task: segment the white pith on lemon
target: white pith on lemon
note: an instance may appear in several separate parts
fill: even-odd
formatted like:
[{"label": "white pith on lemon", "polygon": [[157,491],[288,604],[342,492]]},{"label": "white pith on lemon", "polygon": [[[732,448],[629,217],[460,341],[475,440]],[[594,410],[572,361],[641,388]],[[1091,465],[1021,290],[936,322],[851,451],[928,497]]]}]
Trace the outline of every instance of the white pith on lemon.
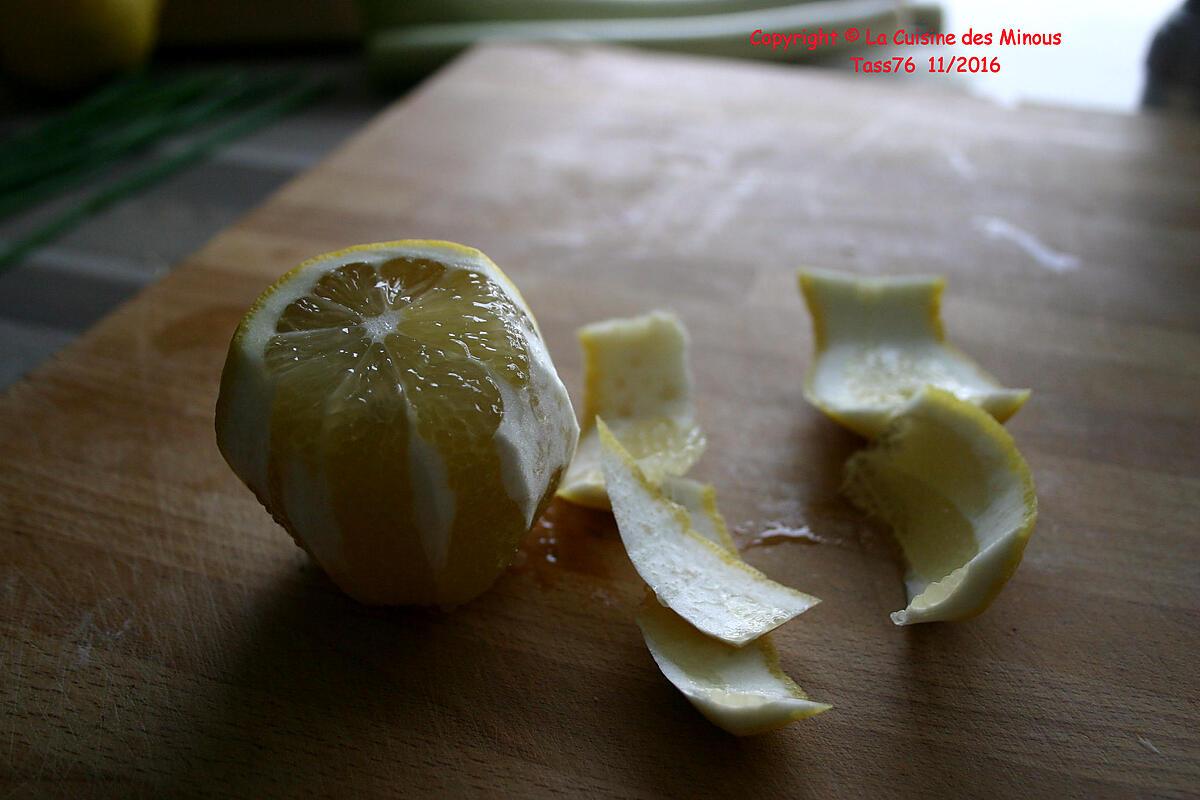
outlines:
[{"label": "white pith on lemon", "polygon": [[909,599],[908,607],[891,615],[897,625],[970,618],[986,609],[1019,565],[1037,517],[1037,502],[1031,473],[1005,428],[980,408],[945,391],[928,386],[895,413],[884,433],[872,446],[852,456],[847,463],[845,490],[854,504],[891,524],[909,565],[905,583]]},{"label": "white pith on lemon", "polygon": [[799,271],[799,284],[813,321],[815,355],[805,379],[805,398],[834,420],[865,436],[874,437],[882,431],[891,413],[926,385],[934,385],[983,408],[1002,422],[1010,417],[1027,401],[1029,390],[1004,388],[976,363],[946,342],[940,315],[940,300],[945,281],[934,277],[861,277],[826,271]]},{"label": "white pith on lemon", "polygon": [[744,645],[800,614],[820,601],[816,598],[777,583],[693,529],[687,510],[668,499],[658,485],[649,480],[632,456],[612,434],[602,419],[597,420],[604,478],[621,539],[633,565],[661,603],[667,606],[704,634],[736,646]]},{"label": "white pith on lemon", "polygon": [[[739,648],[723,643],[703,634],[651,595],[645,599],[637,613],[637,621],[652,656],[664,675],[709,720],[730,733],[743,736],[765,732],[828,710],[832,706],[810,700],[800,687],[782,671],[778,654],[768,633]],[[713,487],[685,478],[667,478],[662,486],[664,494],[687,511],[694,531],[738,558],[736,547],[717,508]]]},{"label": "white pith on lemon", "polygon": [[681,476],[672,476],[664,479],[660,487],[665,498],[687,510],[692,530],[713,543],[736,555],[739,551],[717,506],[715,487]]},{"label": "white pith on lemon", "polygon": [[575,504],[602,509],[610,508],[601,465],[600,444],[594,419],[603,417],[609,428],[654,483],[669,475],[682,475],[700,458],[705,446],[705,436],[696,421],[692,393],[692,380],[687,363],[688,334],[676,316],[661,311],[634,318],[609,320],[585,326],[577,332],[583,350],[585,373],[583,425],[577,452],[559,488],[558,495]]},{"label": "white pith on lemon", "polygon": [[446,242],[407,240],[354,247],[311,259],[285,275],[258,299],[235,332],[223,373],[216,419],[218,444],[228,463],[272,514],[350,596],[374,604],[459,604],[486,590],[511,559],[520,540],[549,501],[579,436],[571,404],[523,298],[499,268],[478,250]]}]

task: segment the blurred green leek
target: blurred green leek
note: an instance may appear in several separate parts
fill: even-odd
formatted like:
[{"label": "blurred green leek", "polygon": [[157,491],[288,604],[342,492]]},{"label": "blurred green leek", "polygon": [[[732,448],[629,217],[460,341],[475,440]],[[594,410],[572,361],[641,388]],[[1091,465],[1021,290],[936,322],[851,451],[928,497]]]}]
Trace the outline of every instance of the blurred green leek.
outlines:
[{"label": "blurred green leek", "polygon": [[90,216],[204,158],[217,149],[313,101],[328,89],[330,84],[281,75],[256,77],[234,70],[211,70],[163,78],[143,75],[122,79],[92,95],[65,113],[0,143],[0,219],[13,215],[89,180],[101,171],[117,166],[129,155],[149,149],[172,137],[191,135],[183,144],[97,189],[16,240],[0,246],[0,270],[5,269]]},{"label": "blurred green leek", "polygon": [[[368,30],[368,55],[373,74],[383,83],[400,85],[415,80],[474,43],[573,42],[628,45],[701,55],[786,61],[804,60],[829,53],[829,47],[811,51],[794,47],[785,52],[749,43],[752,32],[759,29],[769,32],[830,31],[844,31],[848,26],[895,30],[903,18],[917,18],[924,27],[937,27],[939,14],[934,6],[905,7],[893,0],[818,0],[814,2],[707,0],[469,0],[394,2],[385,0],[360,0]],[[838,47],[847,44],[839,37]]]}]

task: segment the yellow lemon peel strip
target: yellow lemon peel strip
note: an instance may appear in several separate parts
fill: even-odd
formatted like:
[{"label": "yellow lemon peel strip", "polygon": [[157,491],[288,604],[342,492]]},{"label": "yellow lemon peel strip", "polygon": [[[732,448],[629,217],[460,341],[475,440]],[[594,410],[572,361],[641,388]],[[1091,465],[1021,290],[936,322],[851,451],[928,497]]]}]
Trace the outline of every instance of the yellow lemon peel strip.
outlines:
[{"label": "yellow lemon peel strip", "polygon": [[[741,736],[763,733],[828,710],[832,706],[810,700],[801,687],[782,671],[778,655],[769,633],[740,648],[724,644],[701,633],[651,595],[644,600],[636,617],[651,655],[666,678],[709,720],[726,731]],[[717,508],[714,488],[686,478],[668,478],[663,485],[664,494],[687,510],[694,531],[736,556],[736,547]]]},{"label": "yellow lemon peel strip", "polygon": [[813,320],[815,355],[805,379],[804,393],[807,400],[841,425],[870,438],[881,433],[891,414],[925,385],[934,385],[980,407],[1003,423],[1028,400],[1029,390],[1005,388],[967,356],[946,342],[940,315],[940,302],[945,280],[937,277],[860,277],[829,271],[803,270],[798,273],[799,285]]},{"label": "yellow lemon peel strip", "polygon": [[741,736],[763,733],[828,710],[832,706],[810,700],[799,686],[781,671],[778,654],[767,635],[742,648],[733,647],[703,635],[679,616],[651,597],[646,599],[637,613],[637,621],[652,656],[665,677],[709,720],[726,731]]},{"label": "yellow lemon peel strip", "polygon": [[724,548],[695,531],[686,510],[668,499],[655,483],[651,482],[601,419],[597,420],[602,467],[618,528],[627,552],[637,571],[661,601],[703,633],[734,646],[743,646],[819,603],[819,599],[774,582]]},{"label": "yellow lemon peel strip", "polygon": [[852,456],[847,463],[845,492],[857,506],[891,524],[909,565],[906,583],[909,606],[890,615],[897,625],[970,618],[985,610],[1017,568],[1036,521],[1037,503],[1031,472],[1005,428],[983,410],[942,390],[928,386],[894,414],[887,429],[872,446]]},{"label": "yellow lemon peel strip", "polygon": [[692,378],[687,365],[688,338],[682,323],[673,314],[657,311],[637,318],[607,320],[582,327],[578,334],[584,356],[585,374],[583,425],[579,445],[557,494],[572,503],[600,509],[610,508],[601,465],[600,444],[595,424],[596,417],[603,417],[618,440],[655,484],[668,475],[682,475],[698,460],[705,447],[705,436],[696,421],[692,395]]}]

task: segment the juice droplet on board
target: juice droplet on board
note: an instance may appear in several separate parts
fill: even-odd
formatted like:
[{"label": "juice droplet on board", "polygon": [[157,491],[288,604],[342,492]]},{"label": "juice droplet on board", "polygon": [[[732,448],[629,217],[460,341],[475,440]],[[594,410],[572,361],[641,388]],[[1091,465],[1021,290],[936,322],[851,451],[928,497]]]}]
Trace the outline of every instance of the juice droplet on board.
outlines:
[{"label": "juice droplet on board", "polygon": [[756,532],[747,531],[745,526],[739,526],[735,531],[739,549],[748,549],[758,547],[771,546],[787,542],[798,542],[804,544],[826,544],[830,541],[815,533],[806,525],[795,527],[788,526],[778,522],[768,522],[763,530]]},{"label": "juice droplet on board", "polygon": [[606,561],[609,548],[605,542],[616,542],[613,522],[608,515],[556,500],[536,523],[526,538],[511,569],[519,573],[530,569],[543,587],[551,586],[555,575],[563,571],[606,579],[611,577]]}]

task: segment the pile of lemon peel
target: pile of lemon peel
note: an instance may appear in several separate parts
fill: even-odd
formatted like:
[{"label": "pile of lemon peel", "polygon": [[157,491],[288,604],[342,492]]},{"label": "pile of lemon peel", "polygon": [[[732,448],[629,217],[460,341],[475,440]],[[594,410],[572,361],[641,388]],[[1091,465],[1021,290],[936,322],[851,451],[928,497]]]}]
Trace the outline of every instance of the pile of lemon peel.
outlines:
[{"label": "pile of lemon peel", "polygon": [[[813,319],[815,355],[805,381],[805,397],[831,419],[873,440],[846,462],[844,492],[858,508],[891,524],[907,560],[907,607],[890,615],[896,625],[967,619],[986,610],[1018,567],[1038,514],[1031,472],[1002,423],[1027,402],[1029,390],[1004,388],[972,360],[946,342],[939,314],[943,278],[857,278],[830,272],[801,271],[798,282]],[[651,591],[635,615],[649,651],[665,677],[711,722],[736,735],[757,734],[822,712],[831,707],[811,700],[782,670],[768,632],[820,601],[777,583],[742,562],[716,505],[714,488],[681,477],[701,454],[683,443],[704,440],[694,417],[684,329],[675,318],[663,314],[599,323],[581,330],[587,366],[584,437],[560,496],[586,505],[611,508],[630,560]],[[627,433],[647,420],[687,435],[647,438]],[[606,424],[605,413],[615,414],[621,431]],[[650,356],[629,360],[639,349]]]},{"label": "pile of lemon peel", "polygon": [[812,700],[783,672],[768,633],[816,604],[818,599],[775,582],[742,561],[716,505],[715,489],[682,476],[701,455],[705,438],[695,419],[685,328],[675,316],[661,311],[634,318],[609,320],[584,327],[578,332],[585,359],[585,414],[580,445],[559,490],[559,497],[584,506],[611,509],[630,560],[651,591],[636,616],[648,649],[665,677],[711,722],[736,735],[758,734],[825,711],[829,706]]},{"label": "pile of lemon peel", "polygon": [[798,272],[799,285],[812,317],[815,357],[805,379],[805,398],[833,420],[874,440],[870,447],[852,456],[846,464],[844,492],[856,506],[890,524],[907,560],[907,607],[890,615],[896,625],[962,620],[979,614],[989,606],[1019,565],[1037,517],[1037,500],[1029,468],[1002,424],[1026,402],[1030,391],[1006,389],[961,352],[946,343],[939,314],[944,279],[937,277],[858,277],[813,269]]}]

